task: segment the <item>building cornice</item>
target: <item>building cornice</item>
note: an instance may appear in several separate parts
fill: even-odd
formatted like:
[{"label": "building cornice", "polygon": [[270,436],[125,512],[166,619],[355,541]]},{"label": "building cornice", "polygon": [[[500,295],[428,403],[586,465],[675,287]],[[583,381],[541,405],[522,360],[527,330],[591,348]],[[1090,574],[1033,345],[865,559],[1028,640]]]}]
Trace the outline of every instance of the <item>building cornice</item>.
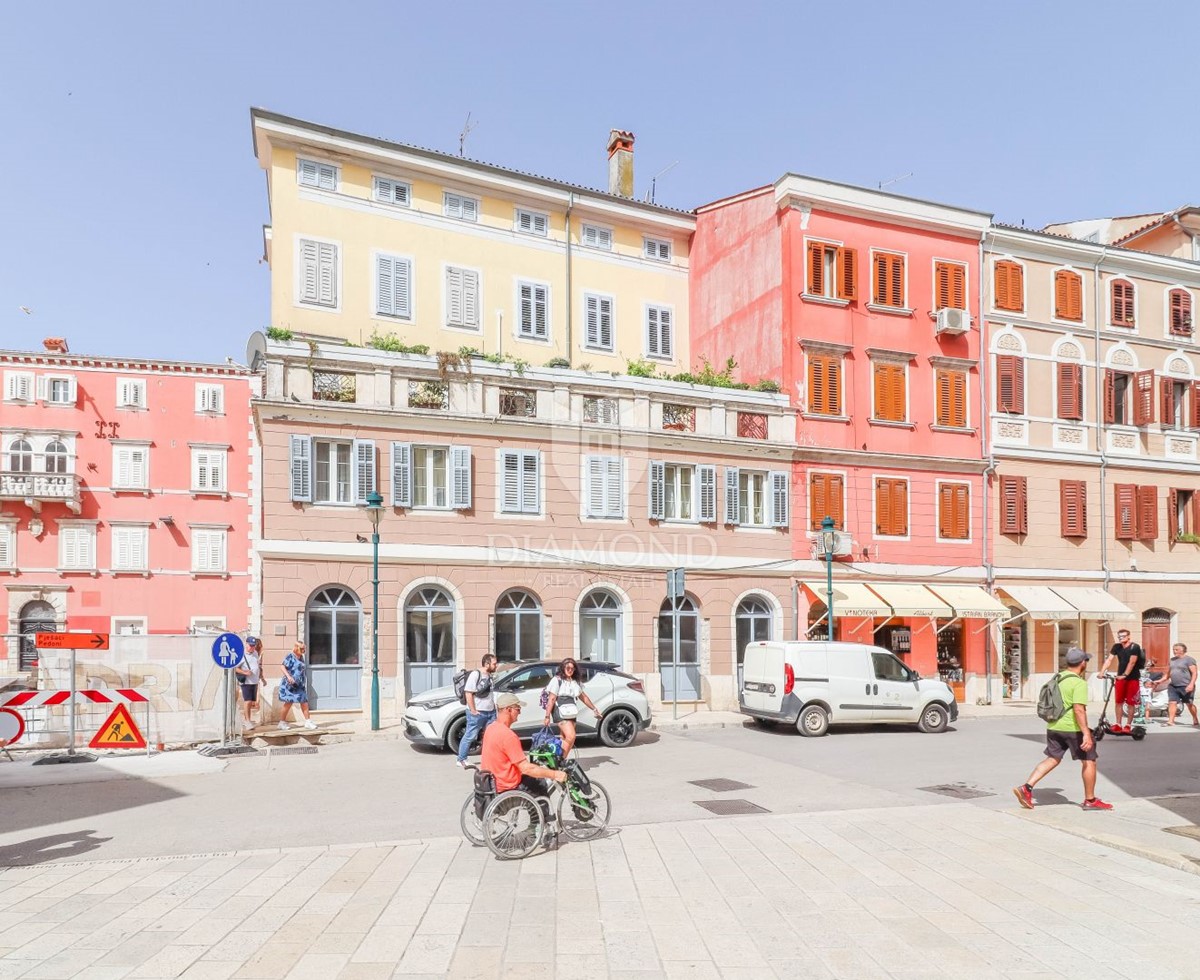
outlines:
[{"label": "building cornice", "polygon": [[1041,261],[1056,264],[1075,264],[1082,269],[1094,267],[1099,261],[1101,273],[1114,273],[1138,276],[1200,287],[1200,262],[1098,243],[1086,242],[1048,233],[993,225],[987,236],[985,251],[992,259],[1009,256],[1030,261]]}]

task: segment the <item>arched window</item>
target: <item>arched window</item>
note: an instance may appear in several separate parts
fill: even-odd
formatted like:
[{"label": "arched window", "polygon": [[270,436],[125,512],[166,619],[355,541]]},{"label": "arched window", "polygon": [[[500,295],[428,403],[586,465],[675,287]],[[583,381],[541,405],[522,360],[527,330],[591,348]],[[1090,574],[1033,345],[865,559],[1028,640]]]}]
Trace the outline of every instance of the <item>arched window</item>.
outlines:
[{"label": "arched window", "polygon": [[538,599],[527,591],[517,589],[504,593],[498,600],[495,613],[495,652],[500,662],[510,662],[542,659],[542,610]]},{"label": "arched window", "polygon": [[1192,326],[1192,299],[1190,293],[1183,289],[1171,289],[1168,294],[1168,306],[1169,328],[1171,335],[1178,336],[1191,336],[1193,331]]},{"label": "arched window", "polygon": [[38,659],[35,636],[39,632],[59,632],[55,608],[49,603],[42,600],[33,600],[23,605],[19,611],[18,630],[21,635],[20,652],[20,670],[31,670]]},{"label": "arched window", "polygon": [[356,595],[343,588],[334,586],[321,590],[310,600],[307,611],[308,662],[312,667],[354,665],[360,663],[361,608]]},{"label": "arched window", "polygon": [[1083,317],[1082,277],[1076,272],[1065,269],[1058,269],[1054,275],[1054,316],[1059,319],[1073,321],[1082,321]]},{"label": "arched window", "polygon": [[32,448],[28,440],[18,438],[11,442],[9,448],[9,470],[13,472],[22,473],[32,472],[33,459]]},{"label": "arched window", "polygon": [[993,303],[995,309],[1014,312],[1023,312],[1024,306],[1023,266],[1014,260],[998,260],[993,267],[994,278]]},{"label": "arched window", "polygon": [[658,657],[663,688],[663,701],[694,701],[700,698],[699,654],[700,619],[698,608],[692,596],[685,596],[679,601],[678,614],[678,660],[675,659],[675,614],[673,610],[673,600],[667,598],[661,605],[658,620]]},{"label": "arched window", "polygon": [[68,454],[66,446],[60,440],[53,440],[45,447],[45,473],[60,474],[68,473]]},{"label": "arched window", "polygon": [[612,593],[604,589],[597,589],[585,595],[580,610],[580,632],[579,655],[581,659],[607,662],[620,665],[623,661],[622,650],[622,612],[620,600]]},{"label": "arched window", "polygon": [[1135,327],[1135,298],[1134,287],[1132,283],[1123,279],[1113,279],[1111,283],[1110,303],[1111,311],[1111,323],[1116,326],[1129,327]]},{"label": "arched window", "polygon": [[412,664],[453,663],[455,656],[455,641],[453,625],[454,602],[442,589],[432,586],[418,589],[407,600],[405,615],[406,641],[406,661]]},{"label": "arched window", "polygon": [[738,605],[735,616],[736,624],[736,659],[739,670],[743,662],[745,649],[749,642],[770,640],[772,636],[773,617],[770,605],[763,597],[754,595],[745,597]]}]

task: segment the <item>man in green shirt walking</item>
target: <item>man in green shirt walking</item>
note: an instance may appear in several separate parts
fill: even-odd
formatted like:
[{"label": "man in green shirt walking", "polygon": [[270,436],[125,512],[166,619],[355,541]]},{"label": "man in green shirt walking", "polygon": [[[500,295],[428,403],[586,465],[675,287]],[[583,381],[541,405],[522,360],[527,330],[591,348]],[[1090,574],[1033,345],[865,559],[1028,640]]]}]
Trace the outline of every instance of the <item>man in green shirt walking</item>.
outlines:
[{"label": "man in green shirt walking", "polygon": [[1072,647],[1066,655],[1067,668],[1059,676],[1059,689],[1065,709],[1061,716],[1047,725],[1045,758],[1033,771],[1025,784],[1015,787],[1013,791],[1023,808],[1034,809],[1033,787],[1045,776],[1059,765],[1068,749],[1072,758],[1081,762],[1085,798],[1081,808],[1088,810],[1112,810],[1113,806],[1095,796],[1096,773],[1098,756],[1094,739],[1086,717],[1088,692],[1084,674],[1090,655],[1080,649]]}]

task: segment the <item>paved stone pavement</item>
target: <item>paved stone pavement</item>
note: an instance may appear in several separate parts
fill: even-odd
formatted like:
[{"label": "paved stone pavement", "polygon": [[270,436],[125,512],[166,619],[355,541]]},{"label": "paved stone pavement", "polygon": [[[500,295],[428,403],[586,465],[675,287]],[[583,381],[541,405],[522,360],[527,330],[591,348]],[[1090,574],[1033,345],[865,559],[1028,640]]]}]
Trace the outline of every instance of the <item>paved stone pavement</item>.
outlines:
[{"label": "paved stone pavement", "polygon": [[[14,868],[0,872],[0,978],[218,978],[549,977],[595,978],[1048,977],[1195,977],[1195,964],[1162,943],[1165,922],[1172,936],[1192,936],[1200,926],[1200,878],[1003,814],[964,804],[729,818],[625,828],[591,844],[569,844],[521,862],[500,862],[454,838],[339,848],[301,848]],[[1132,899],[1138,923],[1131,930],[1116,911],[1115,896]],[[287,827],[272,827],[263,835],[286,839]]]}]

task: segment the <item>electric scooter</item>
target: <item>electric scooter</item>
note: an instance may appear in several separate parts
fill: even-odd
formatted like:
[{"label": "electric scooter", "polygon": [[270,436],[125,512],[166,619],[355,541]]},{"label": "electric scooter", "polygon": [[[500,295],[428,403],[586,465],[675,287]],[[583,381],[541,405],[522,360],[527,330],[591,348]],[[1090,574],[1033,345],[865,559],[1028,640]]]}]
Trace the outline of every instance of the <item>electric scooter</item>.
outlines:
[{"label": "electric scooter", "polygon": [[1128,731],[1123,730],[1117,731],[1111,726],[1106,717],[1108,705],[1115,687],[1116,674],[1109,672],[1103,675],[1106,685],[1106,692],[1099,721],[1092,731],[1093,738],[1097,743],[1107,734],[1122,737],[1128,736],[1135,741],[1140,741],[1145,738],[1147,731],[1143,724],[1133,724]]}]

